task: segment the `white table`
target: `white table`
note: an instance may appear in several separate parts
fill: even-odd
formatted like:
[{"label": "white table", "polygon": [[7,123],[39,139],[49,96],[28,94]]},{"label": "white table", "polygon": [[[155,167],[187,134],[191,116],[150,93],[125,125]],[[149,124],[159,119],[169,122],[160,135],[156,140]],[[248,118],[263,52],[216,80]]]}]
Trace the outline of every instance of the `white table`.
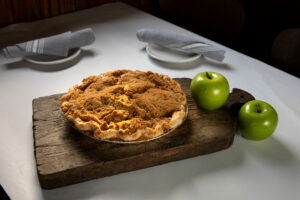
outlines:
[{"label": "white table", "polygon": [[[272,67],[266,64],[199,36],[198,37],[217,46],[226,50],[226,57],[223,64],[202,60],[197,61],[186,69],[176,68],[153,60],[148,57],[144,49],[145,45],[137,40],[135,34],[139,28],[150,28],[194,35],[190,32],[150,15],[120,3],[115,3],[31,23],[14,25],[0,29],[0,43],[30,39],[37,36],[43,36],[51,33],[90,27],[94,29],[97,39],[93,45],[85,48],[77,64],[71,67],[63,66],[63,70],[35,66],[19,59],[7,60],[0,53],[0,89],[1,93],[0,108],[1,117],[0,150],[0,180],[1,184],[12,199],[164,199],[258,199],[295,199],[300,198],[300,79]],[[166,164],[150,168],[94,180],[66,187],[50,190],[42,190],[38,181],[34,156],[32,128],[32,99],[37,97],[66,92],[70,86],[79,83],[84,77],[122,68],[127,69],[149,70],[165,74],[174,77],[192,77],[199,72],[206,71],[216,71],[226,76],[230,83],[231,88],[237,87],[248,91],[258,99],[264,100],[274,106],[279,115],[279,124],[273,136],[265,141],[251,142],[237,135],[231,149],[212,154]]]}]

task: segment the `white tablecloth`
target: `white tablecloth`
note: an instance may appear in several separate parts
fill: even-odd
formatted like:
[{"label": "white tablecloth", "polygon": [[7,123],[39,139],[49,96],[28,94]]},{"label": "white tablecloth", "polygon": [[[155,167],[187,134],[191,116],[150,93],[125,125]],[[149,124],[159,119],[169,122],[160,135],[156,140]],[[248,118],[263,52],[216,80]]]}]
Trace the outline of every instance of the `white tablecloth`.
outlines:
[{"label": "white tablecloth", "polygon": [[[138,41],[135,35],[136,31],[141,28],[150,28],[194,35],[194,34],[160,19],[120,3],[112,3],[82,11],[35,22],[15,25],[0,29],[0,45],[66,31],[89,27],[95,31],[97,40],[92,46],[86,47],[74,66],[62,65],[58,67],[39,66],[28,63],[19,59],[7,60],[0,53],[0,111],[1,115],[0,120],[1,127],[0,140],[0,178],[1,184],[12,199],[170,199],[257,199],[296,199],[300,197],[300,80],[295,77],[254,59],[201,37],[204,41],[209,42],[226,50],[226,57],[223,64],[201,59],[189,65],[175,68],[171,65],[164,64],[150,59],[145,52],[145,44]],[[279,124],[273,136],[265,141],[257,142],[249,141],[239,136],[235,136],[235,141],[230,149],[212,154],[193,158],[136,171],[90,181],[52,190],[42,190],[38,181],[34,156],[32,126],[32,99],[37,97],[66,92],[69,87],[80,82],[85,77],[118,69],[128,69],[149,70],[165,74],[174,77],[187,77],[191,78],[199,72],[206,71],[216,71],[226,76],[229,81],[231,88],[237,87],[248,91],[258,99],[268,102],[275,107],[279,115]]]}]

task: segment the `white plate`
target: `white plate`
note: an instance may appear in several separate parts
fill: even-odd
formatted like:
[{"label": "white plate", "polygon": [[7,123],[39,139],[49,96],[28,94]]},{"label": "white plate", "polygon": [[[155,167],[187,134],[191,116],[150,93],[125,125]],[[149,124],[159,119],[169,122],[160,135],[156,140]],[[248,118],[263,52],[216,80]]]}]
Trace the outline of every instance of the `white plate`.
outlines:
[{"label": "white plate", "polygon": [[187,53],[173,49],[172,49],[149,43],[146,48],[146,53],[147,51],[148,55],[155,59],[165,62],[172,63],[184,63],[191,62],[199,58],[200,56],[199,54]]},{"label": "white plate", "polygon": [[75,58],[80,54],[81,50],[80,48],[75,48],[77,49],[71,49],[67,57],[56,56],[46,55],[36,55],[34,56],[24,57],[24,61],[25,60],[31,63],[42,65],[52,65],[64,63],[74,59]]}]

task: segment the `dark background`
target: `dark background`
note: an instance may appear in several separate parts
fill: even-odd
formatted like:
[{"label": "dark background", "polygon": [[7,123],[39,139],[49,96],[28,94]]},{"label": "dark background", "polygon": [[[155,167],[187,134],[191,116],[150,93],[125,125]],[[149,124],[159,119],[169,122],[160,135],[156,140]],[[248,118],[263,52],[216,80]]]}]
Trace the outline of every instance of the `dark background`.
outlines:
[{"label": "dark background", "polygon": [[[123,2],[180,26],[245,54],[260,60],[275,67],[294,75],[300,78],[300,0],[186,0],[182,1],[170,0],[120,0]],[[111,2],[115,2],[117,0],[0,0],[0,27],[4,27],[11,24],[36,20],[54,16]]]}]

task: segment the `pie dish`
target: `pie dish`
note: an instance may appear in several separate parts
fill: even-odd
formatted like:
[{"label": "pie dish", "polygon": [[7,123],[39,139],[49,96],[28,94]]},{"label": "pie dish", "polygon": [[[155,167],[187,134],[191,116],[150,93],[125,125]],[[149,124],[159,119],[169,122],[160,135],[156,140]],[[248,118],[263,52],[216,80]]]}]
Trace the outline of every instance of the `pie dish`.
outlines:
[{"label": "pie dish", "polygon": [[186,101],[186,97],[179,84],[168,76],[150,72],[123,70],[116,70],[118,71],[109,72],[83,79],[82,83],[74,86],[70,88],[68,93],[62,96],[61,101],[61,108],[65,116],[77,130],[95,139],[114,141],[147,141],[157,137],[179,126],[185,119],[187,110]]}]

